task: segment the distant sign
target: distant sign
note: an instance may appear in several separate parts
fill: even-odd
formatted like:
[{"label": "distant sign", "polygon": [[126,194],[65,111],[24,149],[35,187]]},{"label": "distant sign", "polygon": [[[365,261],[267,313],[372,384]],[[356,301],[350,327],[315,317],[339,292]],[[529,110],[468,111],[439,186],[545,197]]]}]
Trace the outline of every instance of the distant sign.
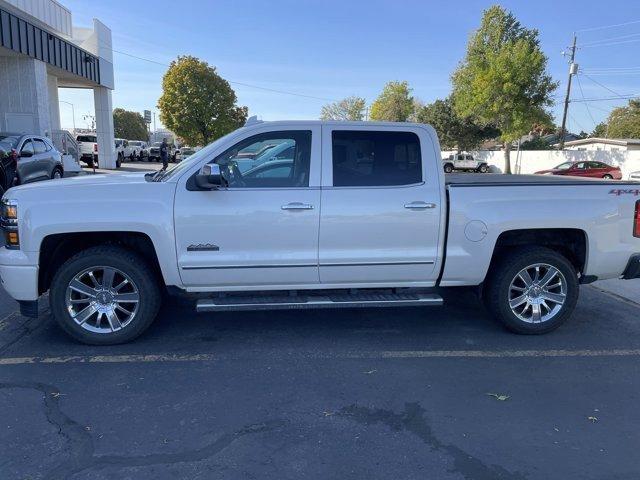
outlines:
[{"label": "distant sign", "polygon": [[144,121],[147,123],[151,123],[151,111],[149,110],[144,110]]}]

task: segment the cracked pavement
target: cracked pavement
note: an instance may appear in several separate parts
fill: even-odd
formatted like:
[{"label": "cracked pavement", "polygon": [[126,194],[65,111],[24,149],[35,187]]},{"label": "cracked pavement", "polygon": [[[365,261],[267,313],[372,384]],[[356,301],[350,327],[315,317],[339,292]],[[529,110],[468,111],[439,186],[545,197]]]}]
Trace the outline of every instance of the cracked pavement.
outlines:
[{"label": "cracked pavement", "polygon": [[[377,479],[630,479],[639,477],[640,413],[637,405],[640,394],[640,305],[595,288],[585,287],[573,319],[556,332],[538,337],[510,335],[488,318],[471,292],[459,289],[446,294],[446,308],[424,308],[194,314],[189,305],[176,300],[166,303],[157,322],[135,343],[111,347],[89,347],[74,343],[55,327],[44,304],[42,318],[31,321],[13,313],[14,305],[0,292],[0,360],[17,359],[13,364],[0,363],[0,479],[9,479],[297,479],[304,478]],[[504,352],[537,351],[535,356],[500,356]],[[180,357],[182,361],[154,361],[160,355]],[[460,351],[470,352],[469,357],[449,355]],[[74,361],[89,356],[91,362]]]}]

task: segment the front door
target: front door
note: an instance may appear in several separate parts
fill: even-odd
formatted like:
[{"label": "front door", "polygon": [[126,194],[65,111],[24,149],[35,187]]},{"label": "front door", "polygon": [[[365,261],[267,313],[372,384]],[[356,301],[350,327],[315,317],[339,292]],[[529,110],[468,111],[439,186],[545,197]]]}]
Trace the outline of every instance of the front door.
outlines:
[{"label": "front door", "polygon": [[219,164],[229,186],[211,191],[200,191],[178,186],[175,203],[176,246],[181,277],[185,285],[195,290],[202,287],[230,290],[266,286],[287,288],[318,283],[318,236],[320,205],[320,128],[316,125],[301,124],[299,128],[253,133],[210,161]]},{"label": "front door", "polygon": [[335,285],[374,284],[434,284],[437,276],[439,238],[444,209],[440,173],[433,167],[440,165],[432,140],[426,129],[419,127],[382,127],[378,130],[358,130],[348,126],[325,126],[323,132],[323,182],[319,253],[321,282]]}]

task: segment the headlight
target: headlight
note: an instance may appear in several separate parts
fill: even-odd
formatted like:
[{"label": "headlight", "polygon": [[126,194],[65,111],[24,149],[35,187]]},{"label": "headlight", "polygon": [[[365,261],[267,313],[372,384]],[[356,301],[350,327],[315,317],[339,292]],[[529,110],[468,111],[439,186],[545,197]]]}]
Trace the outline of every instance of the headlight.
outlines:
[{"label": "headlight", "polygon": [[5,247],[12,249],[18,249],[20,245],[18,229],[18,210],[17,201],[3,198],[0,205],[0,226],[3,231],[5,239]]}]

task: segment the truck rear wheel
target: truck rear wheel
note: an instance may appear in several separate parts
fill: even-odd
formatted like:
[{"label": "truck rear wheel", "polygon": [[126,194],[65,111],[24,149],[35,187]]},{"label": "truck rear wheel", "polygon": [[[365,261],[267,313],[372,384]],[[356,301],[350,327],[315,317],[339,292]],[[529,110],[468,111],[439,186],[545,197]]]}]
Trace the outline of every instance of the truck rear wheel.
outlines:
[{"label": "truck rear wheel", "polygon": [[81,251],[63,264],[54,275],[50,291],[50,306],[55,319],[64,331],[80,342],[92,345],[109,345],[123,343],[133,340],[145,331],[156,317],[161,301],[160,289],[152,268],[137,254],[119,247],[111,246],[98,246]]},{"label": "truck rear wheel", "polygon": [[444,172],[447,173],[451,173],[453,170],[453,165],[452,165],[448,163],[444,165]]},{"label": "truck rear wheel", "polygon": [[541,334],[549,332],[559,327],[569,318],[575,307],[579,292],[578,278],[574,267],[566,258],[553,250],[543,247],[523,247],[512,251],[498,260],[497,264],[493,266],[485,284],[483,296],[486,306],[493,316],[504,324],[507,329],[520,334]]}]

